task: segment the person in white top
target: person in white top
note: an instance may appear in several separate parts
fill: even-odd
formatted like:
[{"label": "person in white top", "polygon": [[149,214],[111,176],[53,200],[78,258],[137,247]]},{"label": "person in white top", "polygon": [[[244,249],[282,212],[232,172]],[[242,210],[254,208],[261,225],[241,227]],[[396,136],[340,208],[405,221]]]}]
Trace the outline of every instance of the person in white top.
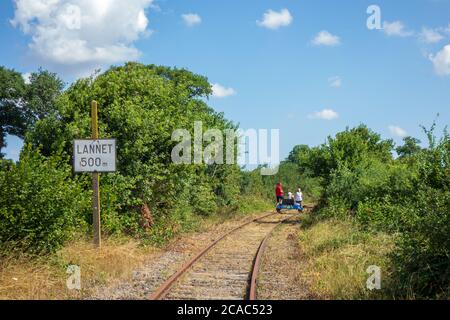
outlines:
[{"label": "person in white top", "polygon": [[302,207],[303,196],[301,188],[298,188],[297,192],[295,194],[295,202],[300,204]]},{"label": "person in white top", "polygon": [[293,199],[293,193],[289,191],[288,194],[288,198],[289,200]]}]

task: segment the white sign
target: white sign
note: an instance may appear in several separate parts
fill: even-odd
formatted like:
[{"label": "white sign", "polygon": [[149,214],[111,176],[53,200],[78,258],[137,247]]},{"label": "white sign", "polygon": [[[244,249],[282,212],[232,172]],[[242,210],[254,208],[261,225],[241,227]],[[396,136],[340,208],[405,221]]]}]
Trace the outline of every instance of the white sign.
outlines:
[{"label": "white sign", "polygon": [[96,140],[92,139],[93,140],[75,140],[73,153],[74,163],[74,172],[116,172],[116,139],[100,139]]}]

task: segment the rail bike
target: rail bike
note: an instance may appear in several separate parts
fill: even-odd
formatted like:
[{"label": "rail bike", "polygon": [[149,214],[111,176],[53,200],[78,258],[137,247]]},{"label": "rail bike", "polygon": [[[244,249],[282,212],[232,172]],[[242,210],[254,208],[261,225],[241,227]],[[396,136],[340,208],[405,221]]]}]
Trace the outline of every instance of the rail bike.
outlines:
[{"label": "rail bike", "polygon": [[299,203],[294,201],[294,199],[283,199],[282,202],[278,203],[276,207],[276,210],[278,213],[282,213],[282,211],[295,210],[296,210],[301,213],[304,212],[304,207]]}]

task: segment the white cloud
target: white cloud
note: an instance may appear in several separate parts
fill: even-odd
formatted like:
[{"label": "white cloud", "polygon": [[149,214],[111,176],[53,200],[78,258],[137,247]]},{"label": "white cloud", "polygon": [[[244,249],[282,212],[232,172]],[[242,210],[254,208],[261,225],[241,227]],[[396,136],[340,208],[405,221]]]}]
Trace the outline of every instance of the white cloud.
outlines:
[{"label": "white cloud", "polygon": [[200,24],[202,21],[201,17],[197,14],[193,13],[189,13],[187,14],[183,14],[182,17],[186,25],[190,27]]},{"label": "white cloud", "polygon": [[330,77],[328,80],[330,86],[336,88],[338,88],[342,86],[342,79],[338,76],[333,76],[335,77]]},{"label": "white cloud", "polygon": [[419,40],[426,43],[435,43],[439,42],[444,39],[444,38],[441,33],[437,30],[435,30],[430,28],[424,27],[423,26],[422,31],[419,35]]},{"label": "white cloud", "polygon": [[414,33],[411,31],[406,31],[405,28],[404,24],[400,21],[396,21],[392,22],[385,21],[383,24],[383,30],[388,36],[392,36],[405,37],[412,36]]},{"label": "white cloud", "polygon": [[30,77],[31,79],[31,73],[23,73],[22,75],[23,81],[24,79],[25,84],[30,84],[31,82]]},{"label": "white cloud", "polygon": [[339,37],[328,32],[329,31],[324,30],[320,31],[312,41],[313,44],[317,46],[321,45],[328,46],[335,46],[340,44],[341,42]]},{"label": "white cloud", "polygon": [[406,137],[408,135],[406,131],[400,127],[398,126],[391,125],[390,127],[389,125],[389,130],[392,135],[397,137],[402,138]]},{"label": "white cloud", "polygon": [[449,76],[450,74],[450,44],[448,45],[447,45],[440,51],[435,55],[430,55],[429,58],[432,62],[434,66],[435,72],[439,75],[445,76]]},{"label": "white cloud", "polygon": [[82,68],[93,69],[104,65],[137,59],[141,53],[132,44],[141,37],[149,34],[147,29],[148,20],[144,11],[152,5],[153,0],[131,0],[125,1],[103,0],[14,0],[16,5],[14,18],[10,21],[14,27],[18,27],[27,35],[31,37],[29,47],[34,55],[44,62],[53,65],[78,70]]},{"label": "white cloud", "polygon": [[230,96],[232,96],[236,94],[236,91],[232,88],[227,88],[217,83],[216,83],[212,85],[213,95],[213,97],[220,98],[224,98]]},{"label": "white cloud", "polygon": [[314,113],[309,115],[308,118],[312,119],[331,120],[337,119],[339,116],[339,114],[333,110],[331,109],[324,109],[324,110],[317,112]]},{"label": "white cloud", "polygon": [[287,26],[291,24],[293,20],[293,18],[289,11],[287,9],[283,9],[279,12],[269,9],[264,13],[262,21],[257,20],[257,25],[270,29],[278,29],[278,28]]}]

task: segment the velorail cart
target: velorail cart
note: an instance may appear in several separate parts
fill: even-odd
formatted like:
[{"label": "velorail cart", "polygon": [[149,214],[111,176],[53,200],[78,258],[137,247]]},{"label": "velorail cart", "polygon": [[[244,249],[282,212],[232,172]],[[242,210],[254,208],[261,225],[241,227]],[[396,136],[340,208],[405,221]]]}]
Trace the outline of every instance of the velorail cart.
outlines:
[{"label": "velorail cart", "polygon": [[299,212],[303,212],[304,210],[303,206],[299,203],[297,203],[293,200],[295,199],[283,199],[283,201],[282,202],[277,204],[276,209],[277,212],[280,213],[284,210],[296,210]]}]

